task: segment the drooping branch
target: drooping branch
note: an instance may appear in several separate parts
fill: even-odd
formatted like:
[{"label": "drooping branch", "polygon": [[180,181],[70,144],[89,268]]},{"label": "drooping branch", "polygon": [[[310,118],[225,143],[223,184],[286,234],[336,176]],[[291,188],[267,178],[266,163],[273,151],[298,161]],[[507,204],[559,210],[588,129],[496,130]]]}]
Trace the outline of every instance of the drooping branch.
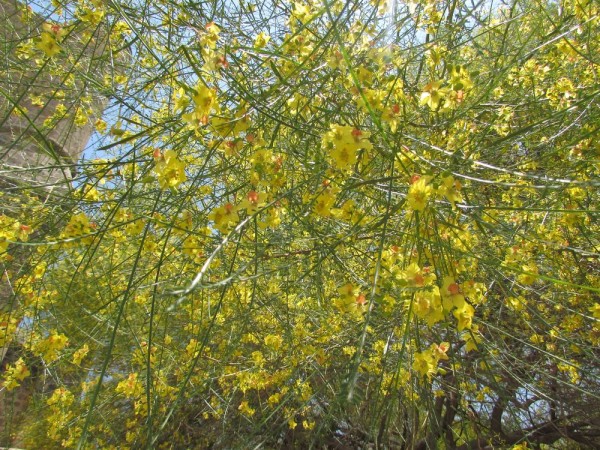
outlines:
[{"label": "drooping branch", "polygon": [[504,404],[501,398],[499,398],[494,405],[490,418],[490,423],[491,431],[496,435],[503,438],[504,434],[502,428],[502,422],[501,424],[502,415],[504,411]]},{"label": "drooping branch", "polygon": [[489,436],[486,438],[480,438],[474,439],[456,448],[456,450],[484,450],[501,447],[508,447],[525,441],[537,444],[552,444],[562,438],[569,439],[596,449],[600,447],[597,443],[600,438],[600,428],[599,424],[585,421],[569,424],[563,424],[564,420],[551,420],[539,425],[519,430],[506,434],[502,437]]},{"label": "drooping branch", "polygon": [[418,442],[414,448],[417,450],[425,450],[431,447],[431,443],[434,443],[440,437],[445,435],[445,439],[447,448],[455,448],[455,442],[452,427],[456,415],[460,397],[458,393],[458,389],[454,386],[455,378],[452,371],[449,371],[444,377],[444,383],[448,386],[445,396],[437,398],[434,410],[435,412],[435,423],[439,425],[430,431],[426,437]]},{"label": "drooping branch", "polygon": [[455,448],[455,441],[453,431],[451,427],[454,421],[456,415],[460,397],[460,394],[457,392],[450,392],[446,399],[445,411],[444,416],[442,423],[442,428],[444,431],[447,448]]}]

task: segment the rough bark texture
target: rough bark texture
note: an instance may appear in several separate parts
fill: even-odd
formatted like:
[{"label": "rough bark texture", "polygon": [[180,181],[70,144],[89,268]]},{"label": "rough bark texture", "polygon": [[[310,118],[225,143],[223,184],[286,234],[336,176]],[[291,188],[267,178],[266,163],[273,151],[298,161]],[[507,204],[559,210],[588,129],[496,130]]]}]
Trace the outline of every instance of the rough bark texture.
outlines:
[{"label": "rough bark texture", "polygon": [[[64,55],[57,55],[57,61],[64,65],[64,73],[48,70],[48,64],[41,54],[39,59],[21,59],[18,54],[19,45],[40,36],[44,19],[32,13],[28,21],[22,19],[23,5],[14,0],[0,0],[0,72],[2,76],[0,99],[0,188],[4,195],[0,203],[0,214],[11,216],[17,207],[6,199],[18,199],[23,192],[33,192],[43,200],[57,200],[68,192],[75,165],[93,132],[92,116],[85,125],[74,125],[75,112],[82,95],[93,96],[91,108],[95,117],[100,117],[106,102],[90,92],[90,86],[80,80],[87,78],[78,76],[73,84],[66,82],[68,73],[75,65]],[[33,394],[40,391],[45,378],[42,362],[28,357],[28,366],[33,375],[10,393],[0,385],[0,446],[18,445],[19,427]],[[96,31],[87,40],[73,33],[60,44],[76,54],[90,78],[102,76],[105,65],[102,58],[108,40]],[[0,310],[13,311],[17,300],[10,282],[27,263],[29,253],[24,248],[11,260],[3,264],[0,285]],[[20,357],[27,357],[16,339],[0,348],[0,373]],[[64,105],[66,111],[62,116],[50,121],[58,105]],[[47,99],[42,106],[34,105],[30,99],[41,94]]]},{"label": "rough bark texture", "polygon": [[[26,22],[22,21],[22,7],[14,0],[0,0],[0,19],[4,25],[0,29],[0,34],[3,45],[0,66],[3,77],[2,84],[3,94],[0,98],[0,178],[3,189],[25,189],[34,186],[42,186],[49,190],[67,186],[71,177],[71,166],[78,159],[93,131],[93,126],[90,122],[82,126],[75,126],[73,122],[78,99],[84,94],[88,94],[89,87],[78,81],[73,84],[65,84],[69,63],[65,62],[65,72],[49,74],[46,63],[20,59],[17,53],[19,44],[40,36],[44,19],[36,16]],[[95,44],[86,46],[83,53],[89,62],[90,71],[98,66],[104,45],[100,45],[101,39],[96,39]],[[50,124],[45,122],[53,114],[60,103],[66,107],[66,112],[61,119]],[[30,98],[39,94],[50,95],[50,99],[41,106],[33,105]],[[74,36],[68,36],[64,42],[64,46],[74,46],[78,51],[83,44]],[[99,115],[103,108],[103,103],[97,96],[93,108]]]}]

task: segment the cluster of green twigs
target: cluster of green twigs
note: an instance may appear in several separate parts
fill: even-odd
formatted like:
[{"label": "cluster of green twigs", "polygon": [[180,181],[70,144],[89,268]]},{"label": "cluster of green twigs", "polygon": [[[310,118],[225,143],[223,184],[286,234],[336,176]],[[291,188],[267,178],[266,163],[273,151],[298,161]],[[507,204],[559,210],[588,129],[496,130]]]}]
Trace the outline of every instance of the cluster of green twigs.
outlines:
[{"label": "cluster of green twigs", "polygon": [[[598,345],[600,341],[599,108],[599,7],[590,0],[351,2],[139,1],[60,1],[3,7],[17,25],[5,32],[0,114],[3,204],[0,217],[0,260],[4,271],[0,339],[7,357],[3,361],[4,442],[36,448],[366,448],[568,448],[595,448],[600,437]],[[27,145],[45,156],[36,168],[7,159]],[[29,415],[8,414],[17,393],[27,391]],[[53,173],[45,183],[31,182],[35,174]]]}]

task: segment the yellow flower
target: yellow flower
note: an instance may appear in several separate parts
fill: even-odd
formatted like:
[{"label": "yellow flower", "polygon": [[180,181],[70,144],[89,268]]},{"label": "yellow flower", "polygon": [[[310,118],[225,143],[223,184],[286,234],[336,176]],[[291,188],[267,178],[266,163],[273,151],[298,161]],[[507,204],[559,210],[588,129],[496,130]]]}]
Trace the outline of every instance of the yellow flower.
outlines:
[{"label": "yellow flower", "polygon": [[258,221],[258,225],[260,229],[265,229],[269,227],[274,228],[281,224],[282,208],[271,208],[268,213],[266,218],[262,221]]},{"label": "yellow flower", "polygon": [[409,287],[423,287],[432,283],[435,279],[435,275],[430,271],[428,267],[421,269],[417,264],[413,262],[402,272],[401,277],[407,282]]},{"label": "yellow flower", "polygon": [[481,342],[480,334],[477,325],[472,325],[470,330],[465,332],[463,335],[463,339],[466,344],[466,351],[468,352],[479,349],[478,348],[477,344]]},{"label": "yellow flower", "polygon": [[317,198],[314,207],[314,212],[318,215],[322,217],[329,217],[333,214],[331,210],[335,201],[335,196],[331,189],[325,189]]},{"label": "yellow flower", "polygon": [[42,32],[40,40],[36,45],[36,47],[44,52],[48,57],[52,57],[59,53],[61,49],[56,40],[54,36],[50,33],[46,32]]},{"label": "yellow flower", "polygon": [[460,288],[459,284],[455,282],[454,278],[450,276],[446,276],[443,280],[443,284],[440,290],[441,295],[443,300],[443,305],[444,309],[448,311],[454,308],[458,308],[459,309],[463,307],[465,303],[465,299]]},{"label": "yellow flower", "polygon": [[436,286],[430,291],[420,291],[415,294],[413,305],[413,310],[416,316],[425,320],[428,326],[431,327],[436,323],[442,321],[444,317],[443,309],[439,292]]},{"label": "yellow flower", "polygon": [[427,376],[429,379],[435,373],[436,369],[436,363],[430,349],[421,352],[417,353],[416,352],[414,356],[413,369],[423,377]]},{"label": "yellow flower", "polygon": [[438,345],[436,344],[432,344],[430,348],[435,359],[439,361],[440,360],[447,360],[449,359],[446,353],[449,349],[451,345],[447,342],[443,342]]},{"label": "yellow flower", "polygon": [[336,147],[331,151],[331,155],[333,159],[335,167],[339,169],[347,169],[352,167],[356,163],[357,157],[357,150],[349,146],[344,146],[342,147]]},{"label": "yellow flower", "polygon": [[254,214],[261,208],[265,206],[267,199],[267,193],[258,193],[255,191],[250,191],[247,196],[239,205],[239,209],[246,209],[247,214],[250,215]]},{"label": "yellow flower", "polygon": [[456,180],[450,175],[442,179],[442,185],[438,188],[438,193],[446,197],[447,199],[452,205],[454,208],[456,202],[462,202],[462,196],[460,192],[461,186],[460,182]]},{"label": "yellow flower", "polygon": [[270,334],[266,336],[265,335],[264,341],[265,345],[271,349],[274,350],[279,350],[281,347],[283,343],[283,339],[281,336],[277,335]]},{"label": "yellow flower", "polygon": [[452,88],[456,91],[469,90],[473,87],[473,83],[468,72],[464,66],[458,65],[451,65],[449,69],[450,81]]},{"label": "yellow flower", "polygon": [[19,240],[23,242],[27,242],[28,238],[28,237],[32,232],[33,234],[33,230],[30,226],[16,222],[14,226],[15,226],[15,237]]},{"label": "yellow flower", "polygon": [[173,95],[172,100],[173,98],[173,108],[175,112],[183,111],[189,104],[190,101],[183,87],[180,87]]},{"label": "yellow flower", "polygon": [[97,119],[95,122],[94,126],[95,126],[97,132],[101,134],[105,133],[107,129],[107,124],[104,120],[100,119]]},{"label": "yellow flower", "polygon": [[30,372],[21,357],[15,362],[14,366],[8,366],[5,372],[5,377],[4,386],[9,392],[20,385],[19,381],[22,381],[30,375]]},{"label": "yellow flower", "polygon": [[222,232],[227,232],[231,226],[239,221],[239,217],[236,209],[230,202],[225,205],[215,209],[209,214],[208,219],[214,221],[215,227],[218,230]]},{"label": "yellow flower", "polygon": [[[429,348],[423,352],[415,353],[413,364],[413,369],[421,375],[430,378],[438,371],[437,366],[440,360],[448,360],[447,352],[451,345],[447,342],[443,342],[439,344],[431,344]],[[438,370],[443,373],[442,369]]]},{"label": "yellow flower", "polygon": [[330,124],[330,131],[324,134],[322,140],[322,147],[325,151],[329,151],[334,166],[338,169],[342,170],[351,169],[357,161],[357,152],[360,148],[368,150],[372,149],[372,145],[369,139],[370,133],[355,128],[350,126],[344,126],[336,124]]},{"label": "yellow flower", "polygon": [[339,288],[338,291],[341,297],[344,298],[349,298],[354,299],[359,291],[354,287],[355,286],[351,283],[347,283]]},{"label": "yellow flower", "polygon": [[123,395],[128,398],[135,398],[140,396],[143,391],[143,387],[141,383],[138,379],[138,373],[131,373],[126,380],[119,382],[115,390],[118,393],[124,394]]},{"label": "yellow flower", "polygon": [[214,105],[214,102],[216,97],[214,91],[203,84],[199,83],[195,89],[195,92],[192,97],[195,107],[195,112],[199,115],[203,116],[209,114]]},{"label": "yellow flower", "polygon": [[282,395],[280,392],[278,392],[273,394],[267,399],[267,403],[271,406],[274,406],[278,404],[280,402]]},{"label": "yellow flower", "polygon": [[316,424],[314,421],[303,420],[302,425],[304,430],[312,430]]},{"label": "yellow flower", "polygon": [[518,279],[522,284],[526,285],[530,285],[534,283],[538,278],[538,274],[539,270],[535,262],[530,262],[527,264],[522,266],[524,273],[519,275]]},{"label": "yellow flower", "polygon": [[83,8],[79,14],[79,18],[82,22],[87,23],[91,25],[98,25],[103,18],[105,14],[103,10],[97,9],[98,10],[93,10],[89,8]]},{"label": "yellow flower", "polygon": [[472,325],[472,320],[475,311],[473,307],[469,304],[465,302],[462,308],[456,309],[453,314],[458,321],[457,328],[459,332],[465,329],[470,329]]},{"label": "yellow flower", "polygon": [[293,5],[294,8],[292,12],[293,17],[294,17],[303,23],[307,22],[310,18],[312,14],[311,10],[310,5],[303,4],[299,2],[294,2]]},{"label": "yellow flower", "polygon": [[39,342],[38,341],[34,347],[35,353],[39,354],[43,357],[46,362],[51,362],[59,358],[59,352],[63,349],[68,345],[68,338],[63,334],[59,334],[55,331],[52,331],[49,337]]},{"label": "yellow flower", "polygon": [[252,408],[250,407],[247,401],[242,401],[238,408],[238,409],[243,415],[248,416],[250,417],[254,415],[256,411]]},{"label": "yellow flower", "polygon": [[407,200],[409,208],[415,211],[424,211],[427,204],[429,198],[432,192],[432,187],[428,183],[427,177],[415,176],[417,177],[413,177],[413,181],[408,191]]},{"label": "yellow flower", "polygon": [[270,36],[264,32],[260,32],[262,33],[258,34],[255,40],[254,45],[255,48],[260,49],[266,46],[270,39]]},{"label": "yellow flower", "polygon": [[427,84],[423,89],[423,91],[420,97],[420,105],[427,105],[430,109],[435,110],[439,107],[440,103],[443,98],[446,90],[440,87],[442,83],[441,81],[435,81]]},{"label": "yellow flower", "polygon": [[355,314],[358,318],[365,311],[367,300],[366,296],[360,292],[360,287],[355,287],[352,283],[348,283],[337,289],[341,297],[334,299],[333,304],[341,313]]},{"label": "yellow flower", "polygon": [[66,389],[61,387],[56,389],[52,394],[52,396],[46,401],[47,405],[52,407],[56,405],[58,407],[67,407],[72,404],[74,400],[74,396],[71,392]]},{"label": "yellow flower", "polygon": [[176,187],[187,179],[185,173],[185,164],[178,159],[176,153],[172,150],[168,150],[162,155],[155,155],[156,165],[154,171],[157,175],[159,183],[161,188],[174,188]]},{"label": "yellow flower", "polygon": [[42,30],[47,33],[51,34],[59,43],[63,40],[69,30],[57,24],[45,23],[42,26]]},{"label": "yellow flower", "polygon": [[205,32],[200,33],[200,43],[203,48],[203,54],[207,55],[212,50],[216,49],[216,44],[219,38],[220,28],[213,22],[209,22],[205,27]]},{"label": "yellow flower", "polygon": [[[182,119],[193,126],[206,125],[209,120],[209,114],[214,110],[218,110],[218,106],[216,100],[216,92],[202,83],[198,83],[192,96],[192,100],[194,104],[194,111],[182,115]],[[180,108],[186,100],[180,100]]]},{"label": "yellow flower", "polygon": [[80,365],[84,357],[88,354],[89,350],[89,345],[85,344],[73,354],[73,358],[72,360],[74,365]]}]

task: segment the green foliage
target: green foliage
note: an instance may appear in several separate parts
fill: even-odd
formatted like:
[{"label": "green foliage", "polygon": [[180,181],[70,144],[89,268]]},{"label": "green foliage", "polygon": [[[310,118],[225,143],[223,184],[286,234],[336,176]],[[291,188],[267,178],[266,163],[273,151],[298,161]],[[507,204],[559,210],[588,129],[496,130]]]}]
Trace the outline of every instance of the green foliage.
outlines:
[{"label": "green foliage", "polygon": [[[94,126],[96,131],[68,191],[18,202],[13,190],[2,194],[16,206],[0,217],[0,256],[11,295],[0,330],[3,345],[19,342],[27,359],[5,365],[4,390],[18,389],[28,367],[43,366],[29,421],[17,437],[31,447],[122,448],[354,448],[372,443],[378,448],[505,448],[593,446],[600,435],[598,346],[600,342],[599,105],[599,7],[590,0],[516,0],[509,2],[422,1],[411,3],[302,1],[285,3],[143,1],[135,3],[55,1],[41,12],[47,25],[6,52],[9,60],[51,75],[68,69],[52,92],[27,91],[28,101],[42,108],[60,95],[61,85],[84,86],[79,98],[56,105],[46,133],[74,107],[74,129]],[[95,117],[92,106],[101,96],[109,100],[102,120]],[[102,50],[85,59],[85,42]]]}]

